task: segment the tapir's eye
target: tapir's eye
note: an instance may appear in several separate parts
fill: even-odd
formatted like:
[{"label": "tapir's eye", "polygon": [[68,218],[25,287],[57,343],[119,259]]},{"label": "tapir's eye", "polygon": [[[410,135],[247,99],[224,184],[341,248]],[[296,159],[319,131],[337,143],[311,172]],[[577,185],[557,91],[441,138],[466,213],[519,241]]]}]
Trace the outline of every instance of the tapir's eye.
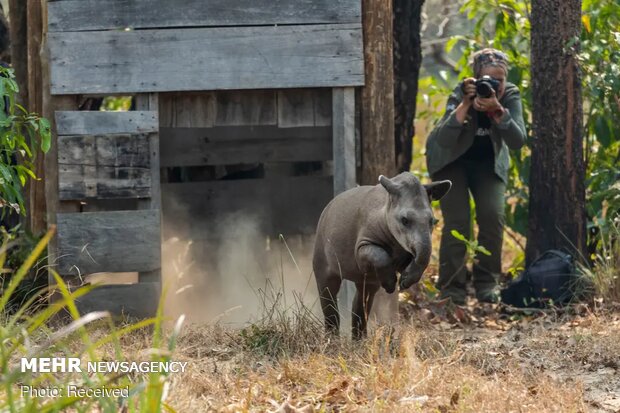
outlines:
[{"label": "tapir's eye", "polygon": [[406,217],[402,217],[401,220],[402,225],[407,227],[407,225],[408,227],[410,222]]}]

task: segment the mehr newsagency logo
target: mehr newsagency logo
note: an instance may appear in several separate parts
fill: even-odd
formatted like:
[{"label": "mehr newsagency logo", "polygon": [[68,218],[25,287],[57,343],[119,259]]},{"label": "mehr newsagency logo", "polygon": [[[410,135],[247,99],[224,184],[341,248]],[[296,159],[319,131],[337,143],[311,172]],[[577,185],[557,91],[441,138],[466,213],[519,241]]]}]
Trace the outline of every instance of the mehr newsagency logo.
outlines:
[{"label": "mehr newsagency logo", "polygon": [[[70,357],[40,357],[38,358],[22,358],[20,362],[20,369],[22,373],[28,372],[33,373],[79,373],[83,372],[94,373],[112,373],[116,374],[139,373],[183,373],[186,369],[188,362],[166,361],[90,361],[83,363],[80,358]],[[21,385],[21,396],[42,397],[128,397],[128,387],[110,387],[88,388],[72,384],[62,387],[58,386],[38,387]]]}]

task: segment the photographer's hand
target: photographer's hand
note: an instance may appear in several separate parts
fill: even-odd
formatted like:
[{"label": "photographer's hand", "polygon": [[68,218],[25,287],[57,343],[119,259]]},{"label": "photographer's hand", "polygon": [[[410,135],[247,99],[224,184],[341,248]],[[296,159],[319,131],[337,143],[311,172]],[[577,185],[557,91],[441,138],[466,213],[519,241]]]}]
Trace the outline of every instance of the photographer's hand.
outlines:
[{"label": "photographer's hand", "polygon": [[488,98],[476,97],[473,102],[474,109],[478,111],[485,112],[488,114],[495,123],[499,123],[504,114],[504,109],[499,101],[496,96],[495,91],[492,91],[492,95]]},{"label": "photographer's hand", "polygon": [[459,123],[463,124],[466,118],[468,112],[474,101],[476,95],[475,80],[474,78],[466,78],[463,82],[461,87],[463,92],[463,100],[456,109],[456,118]]}]

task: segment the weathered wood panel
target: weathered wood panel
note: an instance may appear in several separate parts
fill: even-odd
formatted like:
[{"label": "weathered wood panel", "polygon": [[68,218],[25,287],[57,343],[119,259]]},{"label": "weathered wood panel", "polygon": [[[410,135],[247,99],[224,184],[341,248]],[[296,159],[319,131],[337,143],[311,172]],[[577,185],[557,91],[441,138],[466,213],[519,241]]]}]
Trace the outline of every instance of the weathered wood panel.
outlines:
[{"label": "weathered wood panel", "polygon": [[210,127],[214,125],[216,111],[215,98],[214,94],[209,91],[204,93],[170,93],[160,94],[159,99],[159,105],[160,127]]},{"label": "weathered wood panel", "polygon": [[321,161],[332,159],[331,129],[326,127],[316,128],[293,128],[281,129],[274,126],[257,126],[251,127],[178,128],[162,128],[160,133],[161,139],[161,167],[186,166],[217,165],[229,165],[242,163],[269,162]]},{"label": "weathered wood panel", "polygon": [[314,126],[315,122],[314,115],[314,94],[312,90],[306,89],[296,89],[292,90],[284,90],[278,92],[278,125],[281,127],[297,127]]},{"label": "weathered wood panel", "polygon": [[278,126],[285,128],[290,127],[317,126],[329,126],[331,123],[331,93],[330,89],[287,89],[278,91]]},{"label": "weathered wood panel", "polygon": [[52,94],[160,92],[171,91],[313,87],[358,86],[364,83],[362,47],[362,32],[360,24],[337,24],[331,25],[239,27],[233,28],[208,28],[194,29],[48,33],[51,55]]},{"label": "weathered wood panel", "polygon": [[49,3],[49,31],[71,31],[137,28],[228,26],[340,23],[355,23],[361,20],[361,0],[189,0],[177,1],[172,6],[169,0],[66,0]]},{"label": "weathered wood panel", "polygon": [[59,196],[61,200],[96,198],[140,198],[151,197],[151,177],[148,135],[108,135],[106,136],[62,136],[58,137]]},{"label": "weathered wood panel", "polygon": [[108,311],[113,315],[127,315],[133,317],[144,318],[153,317],[156,313],[159,302],[161,291],[161,287],[159,283],[142,282],[134,284],[103,285],[97,287],[86,295],[76,299],[76,305],[81,314],[98,311]]},{"label": "weathered wood panel", "polygon": [[155,270],[160,267],[161,257],[160,234],[160,210],[140,210],[138,211],[124,211],[77,213],[57,213],[57,225],[59,249],[58,270],[61,275],[76,274],[88,274],[96,272],[135,272]]},{"label": "weathered wood panel", "polygon": [[333,91],[333,140],[334,196],[356,186],[356,159],[355,136],[355,93],[353,88],[335,88]]},{"label": "weathered wood panel", "polygon": [[159,126],[158,115],[156,111],[102,112],[104,111],[59,111],[55,113],[58,135],[92,135],[115,134],[131,134],[157,132]]},{"label": "weathered wood panel", "polygon": [[171,236],[186,237],[193,239],[216,239],[231,229],[226,227],[227,220],[241,218],[254,222],[258,230],[268,235],[287,234],[309,234],[314,233],[321,211],[332,197],[332,177],[291,177],[275,179],[256,179],[162,184],[162,207],[164,218],[164,238]]},{"label": "weathered wood panel", "polygon": [[[161,197],[160,154],[160,146],[159,133],[153,133],[149,135],[150,176],[152,185],[151,190],[151,195],[149,199],[142,199],[137,202],[140,209],[151,209],[159,211],[160,223],[162,218],[161,209]],[[145,110],[158,111],[160,107],[159,94],[154,93],[148,94],[140,94],[135,96],[135,105],[137,110]],[[162,278],[162,270],[159,268],[154,270],[139,272],[138,277],[140,283],[147,282],[156,282],[161,284]],[[162,233],[160,224],[158,234],[161,243],[162,241]]]},{"label": "weathered wood panel", "polygon": [[216,113],[215,126],[265,125],[274,125],[277,123],[276,112],[276,96],[274,91],[221,91],[216,93]]},{"label": "weathered wood panel", "polygon": [[318,89],[315,91],[314,102],[314,106],[315,126],[330,126],[332,123],[332,93],[331,89],[327,88],[328,89]]}]

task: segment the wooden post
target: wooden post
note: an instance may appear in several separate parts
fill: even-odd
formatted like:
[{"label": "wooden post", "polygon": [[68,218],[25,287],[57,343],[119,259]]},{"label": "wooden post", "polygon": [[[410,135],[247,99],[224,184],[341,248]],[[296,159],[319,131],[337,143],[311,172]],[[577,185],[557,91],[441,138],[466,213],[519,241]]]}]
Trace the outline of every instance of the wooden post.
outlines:
[{"label": "wooden post", "polygon": [[[333,88],[332,93],[332,119],[333,141],[333,163],[334,185],[334,196],[356,186],[356,147],[355,124],[355,90],[351,88]],[[341,320],[344,331],[349,331],[351,326],[352,302],[355,291],[354,285],[351,281],[344,280],[338,295],[339,310],[341,315]]]},{"label": "wooden post", "polygon": [[[158,210],[161,224],[161,196],[159,142],[159,133],[150,133],[149,138],[150,161],[151,177],[151,197],[148,199],[140,200],[138,203],[139,208]],[[149,93],[136,96],[136,109],[140,110],[157,111],[159,114],[159,101],[157,93]],[[149,282],[161,283],[162,279],[161,266],[159,269],[147,272],[139,272],[139,283]],[[161,229],[162,227],[160,224],[160,247],[163,242]]]},{"label": "wooden post", "polygon": [[394,100],[393,63],[392,0],[362,0],[362,9],[365,70],[365,85],[362,89],[361,116],[362,164],[362,184],[376,184],[379,175],[394,176],[396,172],[396,162],[394,136]]},{"label": "wooden post", "polygon": [[[44,38],[42,42],[40,61],[41,65],[41,88],[42,116],[46,117],[51,123],[52,131],[52,138],[51,147],[48,153],[44,156],[45,186],[46,212],[47,224],[48,228],[56,224],[57,214],[60,209],[60,204],[58,194],[58,152],[57,147],[58,137],[54,113],[59,110],[75,110],[77,105],[76,96],[52,96],[50,90],[49,52]],[[48,263],[53,269],[58,253],[58,247],[57,236],[54,236],[48,246]],[[47,0],[41,0],[41,13],[43,26],[42,33],[46,33],[46,14]],[[50,285],[56,284],[53,277],[50,273],[49,278]]]},{"label": "wooden post", "polygon": [[[42,99],[43,94],[42,85],[41,50],[43,32],[42,7],[40,1],[28,1],[27,17],[28,25],[27,53],[28,67],[27,73],[28,95],[27,108],[29,111],[41,114],[43,113]],[[35,173],[39,180],[33,180],[29,181],[27,192],[28,194],[28,225],[30,230],[35,234],[43,233],[46,229],[46,212],[45,181],[44,156],[40,153],[34,161],[35,169]]]},{"label": "wooden post", "polygon": [[333,115],[332,119],[333,137],[333,152],[334,196],[356,186],[356,159],[355,136],[355,92],[353,88],[334,88],[332,94],[332,107]]},{"label": "wooden post", "polygon": [[[393,35],[393,7],[392,0],[362,0],[362,13],[365,71],[365,85],[362,89],[361,108],[362,174],[361,180],[363,185],[375,185],[380,174],[391,177],[397,173],[396,162],[394,115]],[[375,298],[372,313],[382,322],[393,322],[397,317],[398,293],[389,295],[381,288]]]}]

